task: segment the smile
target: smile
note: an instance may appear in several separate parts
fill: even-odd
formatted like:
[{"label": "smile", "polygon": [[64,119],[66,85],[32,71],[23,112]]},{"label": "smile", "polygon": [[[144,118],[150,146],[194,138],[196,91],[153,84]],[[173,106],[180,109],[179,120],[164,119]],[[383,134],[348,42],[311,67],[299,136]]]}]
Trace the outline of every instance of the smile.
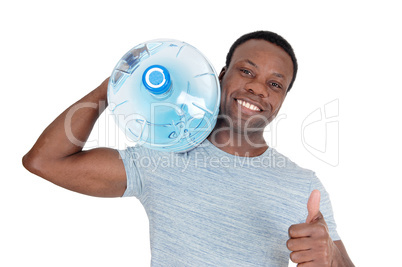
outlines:
[{"label": "smile", "polygon": [[236,99],[237,102],[244,107],[245,107],[251,110],[256,111],[262,111],[259,108],[254,105],[249,103],[245,101]]}]

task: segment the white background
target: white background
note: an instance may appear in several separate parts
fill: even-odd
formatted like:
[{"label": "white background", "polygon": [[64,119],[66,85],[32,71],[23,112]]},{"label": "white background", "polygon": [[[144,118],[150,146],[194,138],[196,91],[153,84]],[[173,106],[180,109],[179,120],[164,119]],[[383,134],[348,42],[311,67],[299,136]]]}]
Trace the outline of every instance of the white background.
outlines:
[{"label": "white background", "polygon": [[[399,264],[401,232],[399,224],[401,197],[398,179],[402,178],[399,170],[401,142],[400,112],[402,45],[400,27],[402,23],[396,1],[338,1],[331,3],[320,1],[113,1],[2,1],[0,8],[1,45],[0,54],[2,103],[1,107],[0,250],[0,266],[148,266],[150,259],[147,218],[143,208],[135,198],[121,199],[103,199],[85,196],[60,188],[26,171],[21,164],[21,158],[29,150],[45,127],[63,110],[101,83],[110,73],[121,56],[136,44],[155,38],[172,38],[185,41],[195,46],[207,56],[219,72],[224,63],[226,54],[233,41],[244,33],[261,29],[274,31],[285,37],[293,46],[299,61],[299,72],[294,87],[285,100],[271,145],[303,167],[315,170],[331,195],[339,232],[356,266],[394,266]],[[104,114],[90,139],[102,146],[121,146],[107,134],[112,125]],[[313,112],[331,102],[333,116],[326,132],[325,120],[302,129],[303,121]],[[321,156],[308,150],[306,144],[322,150]],[[303,129],[306,139],[302,141]]]}]

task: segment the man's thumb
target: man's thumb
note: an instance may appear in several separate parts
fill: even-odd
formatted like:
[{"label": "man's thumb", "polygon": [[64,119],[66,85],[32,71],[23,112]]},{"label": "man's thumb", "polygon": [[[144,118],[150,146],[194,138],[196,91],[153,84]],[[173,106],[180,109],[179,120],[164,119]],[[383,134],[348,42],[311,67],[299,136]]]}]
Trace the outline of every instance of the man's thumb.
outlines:
[{"label": "man's thumb", "polygon": [[312,191],[307,204],[308,216],[306,220],[306,223],[309,223],[314,221],[319,214],[320,212],[320,191],[318,190],[314,190]]}]

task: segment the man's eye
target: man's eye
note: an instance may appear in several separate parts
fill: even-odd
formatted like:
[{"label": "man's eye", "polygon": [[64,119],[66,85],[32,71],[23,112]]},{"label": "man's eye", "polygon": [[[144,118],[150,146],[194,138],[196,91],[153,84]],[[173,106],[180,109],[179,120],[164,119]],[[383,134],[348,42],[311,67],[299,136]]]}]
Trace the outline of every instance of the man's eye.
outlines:
[{"label": "man's eye", "polygon": [[241,69],[242,72],[247,75],[252,75],[251,71],[250,71],[246,69]]},{"label": "man's eye", "polygon": [[281,89],[282,87],[280,84],[273,82],[270,84],[274,87]]}]

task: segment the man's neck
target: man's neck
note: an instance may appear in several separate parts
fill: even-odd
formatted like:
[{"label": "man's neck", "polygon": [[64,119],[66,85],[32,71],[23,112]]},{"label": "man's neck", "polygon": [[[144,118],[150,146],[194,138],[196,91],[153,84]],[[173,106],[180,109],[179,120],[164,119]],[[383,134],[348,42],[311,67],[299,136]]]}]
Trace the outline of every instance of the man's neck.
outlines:
[{"label": "man's neck", "polygon": [[263,131],[259,132],[256,132],[246,135],[244,133],[220,129],[221,128],[215,128],[213,132],[209,135],[208,140],[217,147],[227,153],[238,156],[247,157],[253,157],[258,156],[264,153],[268,148],[268,146],[265,141],[263,137]]}]

